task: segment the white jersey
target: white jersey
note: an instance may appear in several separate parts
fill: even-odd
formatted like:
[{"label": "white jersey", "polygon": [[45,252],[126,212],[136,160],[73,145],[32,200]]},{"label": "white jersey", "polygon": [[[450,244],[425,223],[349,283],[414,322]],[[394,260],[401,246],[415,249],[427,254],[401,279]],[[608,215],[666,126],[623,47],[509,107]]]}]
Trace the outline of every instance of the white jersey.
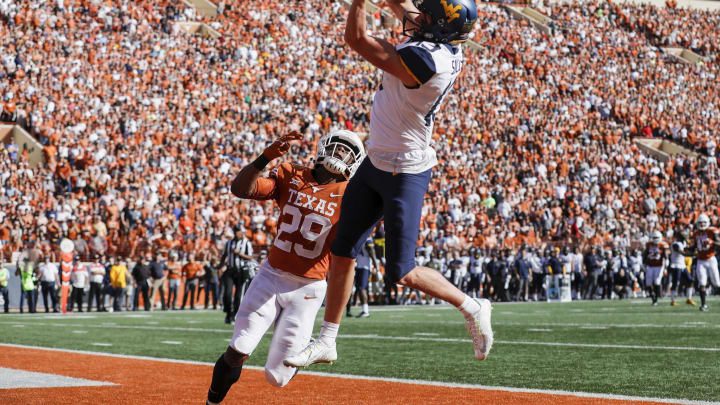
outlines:
[{"label": "white jersey", "polygon": [[90,282],[95,283],[102,283],[106,272],[105,268],[102,264],[98,263],[94,263],[89,265],[90,277]]},{"label": "white jersey", "polygon": [[642,267],[642,257],[641,257],[637,255],[633,255],[628,258],[628,264],[630,271],[634,274],[635,274],[641,271]]},{"label": "white jersey", "polygon": [[385,73],[380,87],[375,94],[372,106],[370,124],[370,135],[367,145],[368,156],[375,167],[381,170],[396,173],[421,173],[433,167],[437,162],[436,154],[431,145],[434,120],[434,116],[462,69],[463,57],[461,46],[409,40],[395,47],[405,67],[418,84],[411,88],[405,86],[403,82],[393,75]]},{"label": "white jersey", "polygon": [[685,242],[681,241],[676,241],[671,244],[670,267],[677,268],[686,268],[685,259],[685,255],[680,252],[685,251]]}]

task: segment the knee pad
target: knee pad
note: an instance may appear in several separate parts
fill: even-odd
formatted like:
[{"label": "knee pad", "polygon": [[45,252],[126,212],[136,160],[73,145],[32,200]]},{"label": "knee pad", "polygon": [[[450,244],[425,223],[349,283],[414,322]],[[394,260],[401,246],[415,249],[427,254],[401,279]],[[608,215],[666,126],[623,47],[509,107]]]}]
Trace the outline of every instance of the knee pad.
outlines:
[{"label": "knee pad", "polygon": [[234,367],[241,367],[246,359],[248,358],[248,355],[237,351],[233,348],[229,346],[223,356],[225,361],[229,366]]}]

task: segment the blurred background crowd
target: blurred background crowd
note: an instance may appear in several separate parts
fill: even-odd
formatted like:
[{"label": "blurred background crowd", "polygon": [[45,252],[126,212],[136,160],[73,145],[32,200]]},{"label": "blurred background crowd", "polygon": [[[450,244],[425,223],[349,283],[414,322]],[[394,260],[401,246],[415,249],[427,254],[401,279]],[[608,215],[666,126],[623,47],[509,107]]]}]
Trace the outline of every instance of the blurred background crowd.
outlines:
[{"label": "blurred background crowd", "polygon": [[[237,225],[258,257],[271,246],[279,212],[272,202],[240,201],[229,194],[229,184],[237,172],[279,135],[295,129],[305,134],[305,140],[292,148],[288,159],[310,165],[319,135],[341,128],[367,133],[371,98],[380,82],[378,71],[352,53],[342,40],[346,11],[342,3],[314,0],[292,4],[275,0],[259,2],[219,2],[217,18],[205,19],[178,0],[0,0],[0,121],[19,122],[42,144],[45,163],[32,168],[21,145],[0,144],[0,247],[5,261],[32,247],[39,260],[57,261],[57,246],[64,237],[74,241],[79,261],[136,260],[148,254],[207,263],[218,259]],[[720,210],[717,136],[720,125],[720,87],[718,83],[720,13],[665,7],[600,2],[532,5],[553,19],[551,34],[544,34],[495,5],[479,4],[480,20],[472,38],[481,48],[466,51],[466,68],[437,118],[434,140],[439,160],[426,200],[418,246],[442,258],[512,256],[520,249],[547,257],[558,247],[589,254],[595,246],[629,256],[657,229],[670,239],[676,230],[689,227],[702,210],[717,224]],[[634,141],[638,137],[666,138],[697,152],[697,157],[675,157],[663,163],[641,152]],[[708,58],[705,64],[681,64],[658,46],[684,46]],[[220,39],[183,33],[175,23],[202,20],[222,34]],[[372,28],[379,36],[401,40],[400,26],[375,13]],[[381,249],[383,234],[379,226],[374,238]]]}]

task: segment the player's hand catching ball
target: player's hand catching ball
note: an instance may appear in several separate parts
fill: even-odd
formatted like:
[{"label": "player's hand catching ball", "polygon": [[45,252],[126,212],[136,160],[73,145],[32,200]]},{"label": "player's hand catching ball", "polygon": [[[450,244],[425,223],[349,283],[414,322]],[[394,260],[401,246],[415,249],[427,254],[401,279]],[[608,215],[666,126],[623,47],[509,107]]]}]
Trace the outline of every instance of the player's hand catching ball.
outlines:
[{"label": "player's hand catching ball", "polygon": [[285,135],[284,135],[270,145],[262,154],[269,160],[273,160],[286,154],[290,148],[291,144],[290,145],[291,141],[300,140],[303,138],[302,134],[297,131],[293,131]]}]

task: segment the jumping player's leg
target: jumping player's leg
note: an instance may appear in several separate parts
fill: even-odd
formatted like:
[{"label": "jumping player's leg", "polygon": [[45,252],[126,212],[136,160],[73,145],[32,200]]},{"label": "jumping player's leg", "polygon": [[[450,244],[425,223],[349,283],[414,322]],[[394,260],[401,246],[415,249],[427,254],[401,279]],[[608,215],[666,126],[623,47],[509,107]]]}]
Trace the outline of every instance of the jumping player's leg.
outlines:
[{"label": "jumping player's leg", "polygon": [[268,272],[261,271],[250,286],[246,298],[242,303],[238,312],[233,336],[225,353],[218,358],[214,368],[212,381],[208,393],[208,403],[214,404],[219,403],[224,399],[231,387],[239,378],[245,359],[251,355],[262,337],[272,324],[277,316],[279,309],[273,284],[273,275]]},{"label": "jumping player's leg", "polygon": [[324,318],[325,322],[340,324],[344,308],[350,296],[354,280],[355,258],[375,225],[382,216],[382,199],[370,184],[380,171],[373,167],[369,158],[365,158],[355,175],[350,179],[342,199],[340,217],[338,223],[337,235],[331,246],[331,264],[328,279],[328,290],[326,298],[326,306]]},{"label": "jumping player's leg", "polygon": [[430,170],[419,174],[399,174],[393,177],[391,187],[386,187],[383,194],[386,240],[386,278],[388,282],[397,283],[419,290],[459,307],[465,299],[465,295],[443,276],[438,272],[427,267],[415,266],[415,256],[424,196],[430,180]]},{"label": "jumping player's leg", "polygon": [[388,282],[400,284],[420,291],[456,306],[465,317],[467,329],[473,339],[477,360],[485,360],[494,340],[490,322],[491,303],[487,300],[476,300],[464,293],[437,271],[423,266],[415,266],[415,253],[419,231],[424,196],[430,181],[431,171],[415,174],[399,174],[386,180],[383,195],[386,238],[386,278]]},{"label": "jumping player's leg", "polygon": [[[316,315],[321,306],[326,292],[327,284],[324,280],[299,280],[293,277],[288,276],[279,278],[278,282],[282,285],[280,289],[290,292],[280,294],[277,299],[282,308],[276,322],[265,368],[265,375],[268,382],[273,386],[280,387],[287,385],[297,372],[297,368],[284,365],[283,361],[288,355],[297,353],[304,349],[310,341]],[[310,300],[306,297],[315,297]]]}]

